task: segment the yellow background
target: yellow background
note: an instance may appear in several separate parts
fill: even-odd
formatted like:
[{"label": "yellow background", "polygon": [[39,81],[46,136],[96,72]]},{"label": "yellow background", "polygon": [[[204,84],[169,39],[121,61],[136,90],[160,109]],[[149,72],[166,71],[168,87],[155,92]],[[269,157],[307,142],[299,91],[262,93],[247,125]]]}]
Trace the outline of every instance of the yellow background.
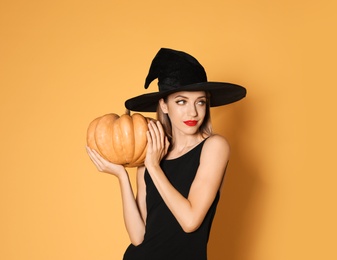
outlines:
[{"label": "yellow background", "polygon": [[[209,246],[209,259],[251,260],[336,259],[336,158],[336,45],[337,5],[335,1],[288,0],[278,1],[257,0],[201,1],[189,0],[153,1],[89,1],[79,0],[45,1],[1,0],[0,5],[0,160],[0,259],[69,260],[120,259],[129,242],[123,223],[118,182],[113,176],[98,173],[85,152],[86,129],[92,119],[109,112],[123,113],[125,99],[142,93],[156,91],[155,83],[145,92],[143,85],[151,60],[161,46],[185,51],[195,56],[207,70],[209,80],[235,82],[248,88],[247,98],[230,106],[211,109],[215,131],[226,136],[232,147],[231,161],[227,173],[224,188],[212,231]],[[134,181],[135,174],[132,168],[129,174]]]}]

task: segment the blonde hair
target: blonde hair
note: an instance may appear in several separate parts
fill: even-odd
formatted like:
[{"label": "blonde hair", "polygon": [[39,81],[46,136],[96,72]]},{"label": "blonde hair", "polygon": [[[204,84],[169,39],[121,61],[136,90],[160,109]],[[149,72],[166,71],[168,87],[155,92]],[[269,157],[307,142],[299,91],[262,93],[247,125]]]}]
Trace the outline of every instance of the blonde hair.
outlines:
[{"label": "blonde hair", "polygon": [[[212,129],[211,120],[210,109],[209,100],[210,94],[206,93],[207,97],[206,106],[206,111],[205,116],[203,122],[199,128],[199,130],[198,130],[202,137],[206,138],[207,137],[211,135],[212,135]],[[169,114],[164,113],[161,108],[159,104],[158,103],[157,110],[157,120],[159,120],[162,125],[166,135],[168,138],[171,143],[172,137],[172,127],[170,119],[168,115]],[[167,97],[163,98],[163,99],[166,104],[167,101]]]}]

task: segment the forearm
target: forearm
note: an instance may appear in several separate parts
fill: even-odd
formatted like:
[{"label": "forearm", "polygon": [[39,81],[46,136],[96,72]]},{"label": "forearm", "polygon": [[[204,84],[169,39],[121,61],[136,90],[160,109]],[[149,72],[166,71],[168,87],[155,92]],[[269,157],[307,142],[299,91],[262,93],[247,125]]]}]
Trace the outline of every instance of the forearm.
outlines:
[{"label": "forearm", "polygon": [[130,182],[127,173],[121,177],[118,178],[120,183],[121,192],[122,198],[123,210],[124,222],[132,244],[136,245],[140,244],[143,240],[145,231],[145,224],[142,218],[134,196]]},{"label": "forearm", "polygon": [[145,225],[140,213],[137,203],[135,199],[129,179],[128,175],[124,167],[121,165],[114,164],[108,161],[103,158],[94,150],[87,147],[87,151],[89,156],[99,171],[111,174],[117,177],[119,181],[121,191],[123,208],[123,212],[125,224],[128,233],[131,241],[134,244],[140,244],[143,240],[144,235],[145,231]]}]

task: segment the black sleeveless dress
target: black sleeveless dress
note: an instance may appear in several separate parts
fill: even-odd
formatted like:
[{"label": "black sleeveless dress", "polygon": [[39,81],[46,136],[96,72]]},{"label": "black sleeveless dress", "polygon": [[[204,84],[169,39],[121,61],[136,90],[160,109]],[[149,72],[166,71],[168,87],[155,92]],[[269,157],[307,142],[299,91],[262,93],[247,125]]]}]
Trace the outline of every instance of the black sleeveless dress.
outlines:
[{"label": "black sleeveless dress", "polygon": [[[217,194],[201,226],[195,231],[191,233],[185,233],[173,215],[164,202],[156,188],[147,170],[145,172],[147,213],[146,228],[144,239],[141,245],[135,246],[131,244],[127,249],[124,255],[124,260],[207,260],[207,244],[213,219],[219,199],[219,191]],[[165,174],[173,186],[187,199],[189,191],[196,174],[199,164],[201,151],[205,140],[204,140],[190,151],[178,158],[169,160],[162,160],[161,166]]]}]

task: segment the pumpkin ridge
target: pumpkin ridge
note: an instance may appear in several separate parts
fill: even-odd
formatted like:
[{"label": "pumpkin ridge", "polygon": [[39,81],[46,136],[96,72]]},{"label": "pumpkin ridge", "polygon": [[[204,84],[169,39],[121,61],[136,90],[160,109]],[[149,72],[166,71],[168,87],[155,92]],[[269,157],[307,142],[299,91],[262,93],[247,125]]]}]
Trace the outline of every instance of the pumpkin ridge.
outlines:
[{"label": "pumpkin ridge", "polygon": [[119,116],[113,113],[109,115],[113,118],[112,119],[109,123],[110,139],[108,143],[106,144],[110,149],[109,148],[109,152],[107,155],[109,161],[114,163],[119,164],[117,153],[114,144],[114,136],[115,138],[114,131],[114,126],[117,121],[119,118]]},{"label": "pumpkin ridge", "polygon": [[133,117],[134,127],[135,147],[135,149],[134,147],[135,153],[132,160],[134,164],[138,164],[144,161],[144,156],[145,158],[144,151],[144,149],[146,154],[147,141],[146,134],[146,133],[148,129],[148,123],[145,117],[138,113],[136,113],[131,117]]},{"label": "pumpkin ridge", "polygon": [[89,125],[89,126],[87,130],[87,146],[91,148],[92,149],[97,150],[95,151],[99,152],[99,150],[96,143],[95,136],[95,132],[98,122],[100,118],[99,116],[98,118],[94,119]]},{"label": "pumpkin ridge", "polygon": [[112,131],[112,127],[115,121],[118,120],[119,116],[115,114],[106,114],[100,118],[97,124],[95,131],[95,138],[97,146],[102,157],[109,161],[113,160],[113,148],[111,144],[113,140]]},{"label": "pumpkin ridge", "polygon": [[136,113],[132,115],[133,123],[133,127],[134,135],[133,133],[134,143],[134,155],[132,161],[132,163],[137,163],[142,156],[144,152],[144,148],[147,145],[146,132],[148,130],[147,123],[146,119],[140,114]]},{"label": "pumpkin ridge", "polygon": [[119,164],[123,165],[128,162],[125,160],[123,144],[121,136],[120,122],[121,121],[117,120],[114,125],[113,128],[113,135],[114,141],[113,141],[115,152],[116,150],[116,163]]}]

